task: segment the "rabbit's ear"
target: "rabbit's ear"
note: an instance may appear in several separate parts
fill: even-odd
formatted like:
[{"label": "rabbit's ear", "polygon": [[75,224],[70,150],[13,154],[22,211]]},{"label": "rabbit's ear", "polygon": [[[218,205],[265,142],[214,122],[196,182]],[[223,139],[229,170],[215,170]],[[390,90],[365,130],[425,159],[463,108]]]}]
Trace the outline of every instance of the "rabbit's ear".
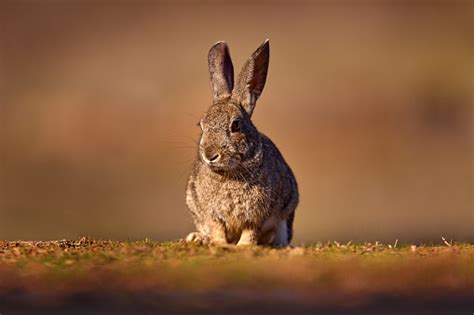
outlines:
[{"label": "rabbit's ear", "polygon": [[224,98],[230,97],[231,95],[234,83],[234,73],[233,66],[229,52],[228,45],[224,42],[218,42],[211,47],[208,56],[208,64],[210,75],[211,84],[213,92],[213,98],[214,102]]},{"label": "rabbit's ear", "polygon": [[269,49],[269,41],[267,38],[263,43],[250,57],[243,67],[239,76],[236,87],[234,90],[232,95],[234,99],[238,100],[250,116],[251,115],[255,107],[256,102],[263,90],[265,84],[268,71],[270,50]]}]

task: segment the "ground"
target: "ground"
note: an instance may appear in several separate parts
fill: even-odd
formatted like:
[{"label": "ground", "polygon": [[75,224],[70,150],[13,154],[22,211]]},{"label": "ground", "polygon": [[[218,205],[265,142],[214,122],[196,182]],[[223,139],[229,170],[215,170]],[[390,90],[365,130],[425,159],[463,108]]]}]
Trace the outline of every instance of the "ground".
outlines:
[{"label": "ground", "polygon": [[132,242],[105,241],[82,238],[78,240],[65,240],[45,242],[0,241],[0,314],[145,314],[168,313],[281,314],[285,313],[370,314],[474,314],[474,245],[449,243],[423,246],[373,243],[359,244],[340,244],[336,242],[279,249],[256,247],[239,248],[233,247],[224,248],[190,245],[181,241],[160,243],[147,240]]}]

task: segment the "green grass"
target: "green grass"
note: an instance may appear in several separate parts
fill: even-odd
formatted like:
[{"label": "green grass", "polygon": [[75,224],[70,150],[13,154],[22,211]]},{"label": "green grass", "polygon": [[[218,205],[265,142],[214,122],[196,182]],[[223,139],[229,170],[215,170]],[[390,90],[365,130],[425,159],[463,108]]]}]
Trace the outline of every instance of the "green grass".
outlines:
[{"label": "green grass", "polygon": [[[31,297],[40,298],[42,306],[59,304],[67,306],[77,296],[101,297],[106,296],[115,301],[124,296],[136,296],[143,303],[154,301],[159,297],[168,302],[177,296],[187,295],[186,303],[195,308],[203,303],[209,307],[215,296],[220,296],[225,303],[246,303],[262,301],[272,301],[306,306],[356,308],[370,306],[382,298],[403,299],[407,301],[443,301],[464,303],[474,298],[474,245],[451,243],[421,246],[407,245],[386,245],[378,243],[352,244],[327,243],[280,249],[261,247],[214,247],[190,245],[181,241],[160,243],[149,240],[130,242],[104,241],[83,238],[75,241],[70,240],[46,242],[0,242],[0,305],[12,302],[31,305]],[[196,302],[190,297],[203,296]]]}]

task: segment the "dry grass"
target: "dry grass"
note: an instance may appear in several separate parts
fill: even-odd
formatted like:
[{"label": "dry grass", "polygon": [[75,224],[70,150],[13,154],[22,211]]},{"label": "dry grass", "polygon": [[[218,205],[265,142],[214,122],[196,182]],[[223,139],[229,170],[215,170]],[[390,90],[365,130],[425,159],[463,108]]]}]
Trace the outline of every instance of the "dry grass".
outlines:
[{"label": "dry grass", "polygon": [[180,242],[159,243],[148,240],[133,242],[104,241],[82,238],[74,241],[68,240],[44,242],[30,242],[22,241],[0,242],[0,308],[26,311],[40,309],[59,312],[90,311],[87,307],[130,312],[142,309],[171,312],[194,312],[220,308],[222,312],[235,312],[252,309],[257,312],[294,311],[327,310],[376,311],[395,309],[410,310],[470,310],[474,299],[474,245],[450,243],[443,245],[408,245],[371,243],[361,244],[340,244],[336,242],[282,249],[260,248],[224,248],[195,246]]}]

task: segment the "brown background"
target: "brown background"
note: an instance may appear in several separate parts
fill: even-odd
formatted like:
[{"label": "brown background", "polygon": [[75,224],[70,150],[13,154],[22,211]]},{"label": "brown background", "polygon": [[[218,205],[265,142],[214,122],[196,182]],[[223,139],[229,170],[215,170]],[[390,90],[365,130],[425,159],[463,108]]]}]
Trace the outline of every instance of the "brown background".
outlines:
[{"label": "brown background", "polygon": [[231,4],[172,1],[166,2],[22,1],[0,1],[0,239],[48,239],[76,237],[83,234],[104,238],[131,239],[148,237],[160,240],[181,237],[193,229],[184,201],[184,189],[199,132],[196,123],[211,101],[206,58],[209,47],[218,40],[228,41],[236,70],[266,37],[272,39],[269,79],[254,116],[255,124],[278,144],[299,180],[301,200],[296,219],[296,242],[310,242],[331,240],[438,241],[442,237],[474,241],[473,216],[473,13],[472,2],[441,1],[397,4],[385,1],[341,2],[238,2]]}]

